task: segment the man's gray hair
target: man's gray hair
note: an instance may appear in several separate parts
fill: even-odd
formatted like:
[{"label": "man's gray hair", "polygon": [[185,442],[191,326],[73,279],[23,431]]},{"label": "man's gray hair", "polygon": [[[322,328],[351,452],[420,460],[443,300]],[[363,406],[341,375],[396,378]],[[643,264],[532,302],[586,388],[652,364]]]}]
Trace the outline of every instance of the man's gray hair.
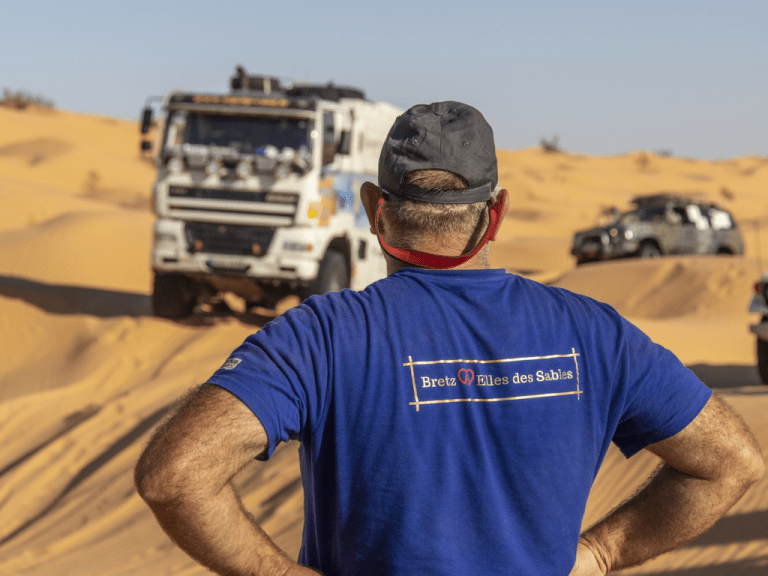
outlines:
[{"label": "man's gray hair", "polygon": [[[464,204],[442,204],[413,201],[390,193],[382,211],[386,214],[386,220],[393,230],[392,245],[398,248],[414,249],[427,240],[439,240],[454,241],[458,239],[466,242],[465,252],[474,247],[484,234],[489,222],[488,202],[479,202]],[[406,175],[406,183],[416,185],[427,190],[468,190],[468,183],[464,178],[452,172],[441,170],[417,170]],[[491,195],[494,201],[500,189],[498,185]]]}]

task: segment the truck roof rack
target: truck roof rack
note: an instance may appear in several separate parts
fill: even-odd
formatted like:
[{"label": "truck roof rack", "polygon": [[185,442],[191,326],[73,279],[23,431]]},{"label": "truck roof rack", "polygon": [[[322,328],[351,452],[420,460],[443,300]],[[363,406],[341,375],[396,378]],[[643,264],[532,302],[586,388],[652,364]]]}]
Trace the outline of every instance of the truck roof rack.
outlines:
[{"label": "truck roof rack", "polygon": [[235,73],[230,80],[231,91],[253,91],[267,94],[278,92],[290,97],[317,98],[337,102],[343,99],[353,99],[366,100],[365,92],[358,88],[346,86],[337,86],[332,81],[324,85],[295,83],[284,89],[281,85],[279,78],[265,75],[249,75],[243,66],[238,65],[235,69]]},{"label": "truck roof rack", "polygon": [[352,87],[337,86],[330,82],[325,85],[297,84],[288,89],[286,92],[288,96],[303,97],[317,97],[326,100],[339,102],[342,98],[366,100],[364,91],[360,89]]},{"label": "truck roof rack", "polygon": [[275,77],[260,75],[248,75],[243,66],[237,66],[235,73],[231,78],[230,82],[231,90],[236,91],[240,90],[262,92],[267,94],[275,92],[281,92],[281,88],[279,79]]}]

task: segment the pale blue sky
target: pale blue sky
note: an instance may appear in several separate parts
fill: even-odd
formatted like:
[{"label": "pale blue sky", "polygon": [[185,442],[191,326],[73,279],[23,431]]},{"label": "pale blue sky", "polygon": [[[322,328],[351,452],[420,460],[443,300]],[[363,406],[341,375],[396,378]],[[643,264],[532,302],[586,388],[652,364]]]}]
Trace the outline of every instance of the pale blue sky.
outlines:
[{"label": "pale blue sky", "polygon": [[540,138],[558,135],[565,151],[607,156],[639,150],[670,150],[674,155],[714,160],[749,155],[768,156],[768,3],[759,0],[720,2],[706,0],[590,1],[441,1],[293,0],[278,2],[230,0],[216,1],[80,1],[62,2],[29,0],[4,8],[0,21],[0,88],[22,89],[51,98],[61,108],[133,119],[137,118],[147,96],[161,95],[173,88],[225,92],[235,64],[243,64],[249,71],[314,82],[329,81],[363,88],[370,99],[402,106],[448,99],[466,101],[482,111],[494,128],[498,147],[512,149],[538,145]]}]

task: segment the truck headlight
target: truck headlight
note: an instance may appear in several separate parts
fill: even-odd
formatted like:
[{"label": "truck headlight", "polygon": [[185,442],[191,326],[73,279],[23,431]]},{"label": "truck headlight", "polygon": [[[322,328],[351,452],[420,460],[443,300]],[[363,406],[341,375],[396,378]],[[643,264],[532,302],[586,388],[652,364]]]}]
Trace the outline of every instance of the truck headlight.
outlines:
[{"label": "truck headlight", "polygon": [[242,179],[246,179],[250,177],[253,173],[253,166],[251,162],[245,160],[238,163],[235,169],[235,172],[238,177]]},{"label": "truck headlight", "polygon": [[277,167],[275,171],[275,177],[278,179],[282,179],[287,178],[290,174],[290,168],[288,165],[280,163]]},{"label": "truck headlight", "polygon": [[166,232],[155,231],[154,236],[154,240],[155,244],[166,243],[173,243],[176,241],[176,237],[174,234]]},{"label": "truck headlight", "polygon": [[314,246],[310,243],[307,243],[295,241],[286,241],[284,244],[284,249],[288,251],[307,252],[311,252]]},{"label": "truck headlight", "polygon": [[178,174],[184,171],[185,167],[183,159],[177,156],[174,156],[168,160],[167,164],[167,168],[170,172],[174,174]]},{"label": "truck headlight", "polygon": [[263,156],[269,159],[277,159],[280,154],[278,148],[272,145],[268,145],[264,147],[263,152],[262,151]]},{"label": "truck headlight", "polygon": [[630,230],[626,230],[624,233],[624,235],[625,239],[630,240],[632,239],[634,235],[632,231]]},{"label": "truck headlight", "polygon": [[296,156],[296,151],[292,148],[285,146],[280,153],[279,158],[282,162],[291,163]]},{"label": "truck headlight", "polygon": [[205,170],[207,174],[222,177],[226,174],[226,170],[220,160],[214,159],[213,160],[209,160],[206,164]]}]

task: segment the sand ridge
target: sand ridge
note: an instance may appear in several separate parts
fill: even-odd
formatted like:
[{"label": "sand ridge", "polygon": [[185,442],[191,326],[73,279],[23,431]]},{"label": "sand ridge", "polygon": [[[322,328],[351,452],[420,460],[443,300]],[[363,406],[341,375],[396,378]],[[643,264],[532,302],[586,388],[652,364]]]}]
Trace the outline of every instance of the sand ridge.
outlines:
[{"label": "sand ridge", "polygon": [[[269,319],[252,313],[223,316],[212,313],[183,323],[151,318],[149,302],[152,216],[148,207],[155,167],[140,156],[137,123],[72,113],[31,109],[22,112],[0,107],[0,294],[0,504],[0,575],[200,575],[209,573],[172,546],[132,487],[132,469],[147,438],[186,390],[204,380],[245,337]],[[768,446],[768,387],[757,384],[753,339],[746,326],[756,318],[746,311],[753,284],[768,263],[768,159],[755,157],[708,163],[639,151],[616,157],[590,157],[531,149],[498,152],[500,181],[511,193],[511,210],[491,250],[491,264],[606,301],[682,358],[709,385],[719,390],[755,431],[765,451]],[[668,190],[695,194],[731,209],[745,233],[745,257],[707,257],[597,263],[576,268],[568,252],[573,231],[593,225],[601,211],[611,206],[626,207],[633,196]],[[627,573],[700,576],[765,574],[768,569],[768,479],[763,480],[713,529],[688,546]],[[297,555],[302,525],[302,497],[295,442],[281,447],[268,464],[254,463],[238,477],[247,506],[288,554]],[[598,476],[585,516],[586,525],[626,498],[657,464],[650,454],[641,454],[627,461],[612,448]]]}]

